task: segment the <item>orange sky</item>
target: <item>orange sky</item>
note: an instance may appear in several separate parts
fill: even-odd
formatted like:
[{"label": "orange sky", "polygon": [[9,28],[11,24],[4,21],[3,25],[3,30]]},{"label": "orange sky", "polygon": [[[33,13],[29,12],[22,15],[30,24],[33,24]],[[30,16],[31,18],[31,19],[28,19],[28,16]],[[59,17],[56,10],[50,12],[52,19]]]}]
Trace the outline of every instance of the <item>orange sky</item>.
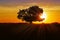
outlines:
[{"label": "orange sky", "polygon": [[[23,9],[28,7],[26,6],[27,7],[21,6],[23,7],[19,6],[17,7],[0,7],[0,23],[5,23],[3,22],[8,23],[14,23],[18,22],[17,23],[22,21],[18,19],[17,18],[17,11],[18,13],[19,9]],[[53,7],[44,7],[43,5],[42,9],[43,7],[45,14],[46,12],[46,20],[43,22],[46,23],[59,22],[60,24],[60,7],[59,6]],[[57,8],[56,9],[56,7],[57,7]]]},{"label": "orange sky", "polygon": [[[19,3],[19,0],[18,3],[14,2],[14,0],[13,1],[11,0],[12,2],[12,3],[8,1],[0,1],[0,23],[14,23],[23,22],[17,18],[17,13],[19,10],[20,9],[24,9],[29,7],[33,5],[37,5],[42,8],[43,8],[45,13],[46,13],[46,20],[43,22],[46,23],[59,22],[60,24],[60,2],[59,2],[56,0],[55,1],[55,2],[51,0],[51,2],[46,1],[48,2],[47,4],[45,0],[45,3],[44,1],[42,2],[38,2],[37,4],[36,0],[34,3],[32,0],[32,3],[28,2],[30,3],[27,2],[25,6],[25,3]],[[18,0],[16,0],[16,1],[17,1]],[[24,2],[25,2],[25,1],[24,0]],[[6,3],[7,2],[9,3]],[[54,2],[54,3],[53,4],[53,2]]]}]

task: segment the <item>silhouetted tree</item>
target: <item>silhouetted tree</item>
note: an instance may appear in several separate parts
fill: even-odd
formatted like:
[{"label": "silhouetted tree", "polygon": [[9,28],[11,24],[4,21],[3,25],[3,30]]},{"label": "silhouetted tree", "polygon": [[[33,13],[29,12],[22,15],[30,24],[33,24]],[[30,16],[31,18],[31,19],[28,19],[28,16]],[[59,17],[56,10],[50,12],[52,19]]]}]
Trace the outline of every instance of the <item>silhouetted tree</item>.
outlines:
[{"label": "silhouetted tree", "polygon": [[26,21],[32,23],[32,21],[43,21],[44,19],[39,18],[39,15],[43,14],[43,9],[38,7],[39,6],[31,6],[33,7],[29,7],[28,9],[19,10],[17,18],[18,16],[18,19],[21,19]]}]

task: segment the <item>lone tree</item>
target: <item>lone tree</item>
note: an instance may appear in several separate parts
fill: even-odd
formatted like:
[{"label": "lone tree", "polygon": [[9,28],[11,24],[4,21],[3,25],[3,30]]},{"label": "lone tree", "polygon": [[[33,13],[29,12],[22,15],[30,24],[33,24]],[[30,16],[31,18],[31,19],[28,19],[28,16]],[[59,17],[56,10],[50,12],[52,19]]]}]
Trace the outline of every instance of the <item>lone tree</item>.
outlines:
[{"label": "lone tree", "polygon": [[27,21],[25,22],[28,22],[32,23],[32,21],[43,21],[45,19],[40,18],[39,14],[40,15],[43,14],[43,9],[38,7],[39,6],[33,6],[26,9],[20,10],[19,11],[17,14],[19,15],[17,16],[19,20],[20,19]]}]

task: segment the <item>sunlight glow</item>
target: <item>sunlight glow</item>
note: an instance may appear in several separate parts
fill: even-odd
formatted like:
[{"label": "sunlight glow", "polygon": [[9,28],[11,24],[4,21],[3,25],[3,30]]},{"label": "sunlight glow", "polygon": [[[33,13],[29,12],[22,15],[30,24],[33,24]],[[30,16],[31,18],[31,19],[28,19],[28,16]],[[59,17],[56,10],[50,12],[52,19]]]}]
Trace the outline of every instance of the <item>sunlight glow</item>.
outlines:
[{"label": "sunlight glow", "polygon": [[45,19],[43,21],[39,22],[40,21],[32,22],[35,24],[46,23],[47,19],[47,13],[45,12],[42,12],[44,13],[39,15],[39,16],[41,19]]},{"label": "sunlight glow", "polygon": [[46,19],[46,13],[44,12],[41,17],[42,18]]},{"label": "sunlight glow", "polygon": [[41,18],[45,20],[41,21],[41,23],[45,23],[47,21],[47,17],[46,12],[43,12],[42,16],[41,14],[40,17]]}]

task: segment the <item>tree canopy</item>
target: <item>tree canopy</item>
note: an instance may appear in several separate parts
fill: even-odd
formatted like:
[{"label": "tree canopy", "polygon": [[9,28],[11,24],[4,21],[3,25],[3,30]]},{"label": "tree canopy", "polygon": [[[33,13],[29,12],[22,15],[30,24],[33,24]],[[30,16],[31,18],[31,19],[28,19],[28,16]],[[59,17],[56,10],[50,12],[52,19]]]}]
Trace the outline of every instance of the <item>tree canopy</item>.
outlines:
[{"label": "tree canopy", "polygon": [[18,16],[17,15],[18,19],[21,19],[26,21],[27,22],[33,23],[31,22],[34,21],[43,21],[43,19],[39,18],[39,15],[43,14],[43,9],[41,8],[38,7],[40,6],[32,6],[26,9],[19,10],[18,14],[17,12]]}]

